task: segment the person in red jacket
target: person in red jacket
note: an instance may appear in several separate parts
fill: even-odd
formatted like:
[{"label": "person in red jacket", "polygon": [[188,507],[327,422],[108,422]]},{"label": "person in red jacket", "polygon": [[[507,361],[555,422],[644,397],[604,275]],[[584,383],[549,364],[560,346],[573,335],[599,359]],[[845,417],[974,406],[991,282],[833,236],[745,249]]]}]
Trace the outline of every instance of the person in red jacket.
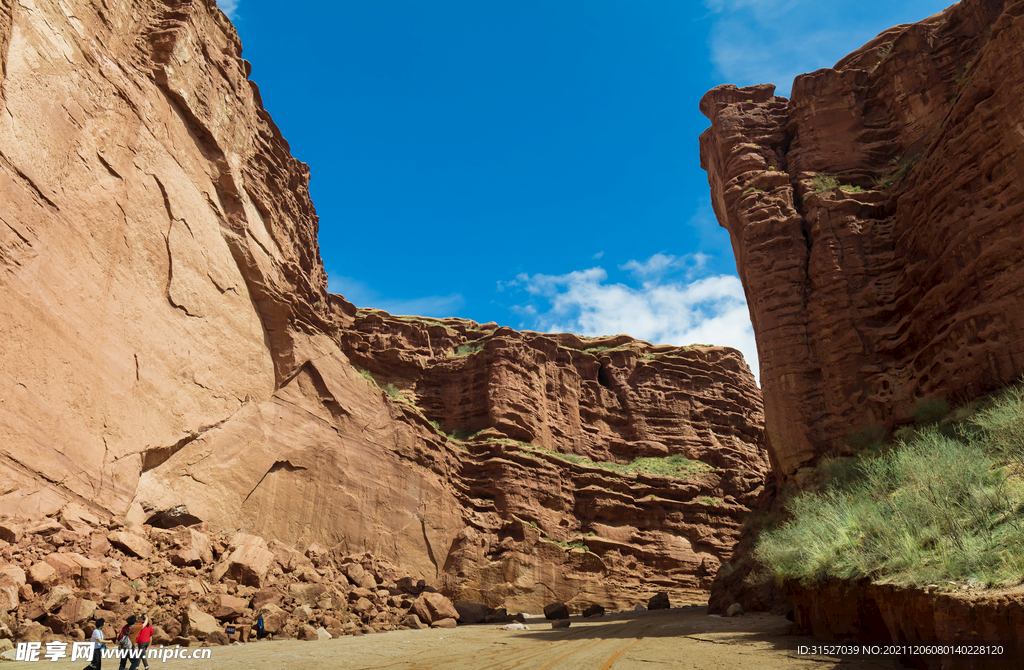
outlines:
[{"label": "person in red jacket", "polygon": [[[134,641],[139,651],[141,663],[145,666],[146,670],[149,670],[149,665],[146,656],[147,651],[151,643],[153,634],[153,629],[148,615],[146,613],[142,627],[138,632],[137,637]],[[137,667],[137,663],[132,667]]]}]

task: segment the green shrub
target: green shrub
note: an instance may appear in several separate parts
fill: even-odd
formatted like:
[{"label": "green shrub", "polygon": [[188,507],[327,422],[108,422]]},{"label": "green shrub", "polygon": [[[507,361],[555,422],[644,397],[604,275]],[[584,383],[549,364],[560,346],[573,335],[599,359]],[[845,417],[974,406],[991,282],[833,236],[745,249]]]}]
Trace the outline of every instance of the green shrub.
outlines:
[{"label": "green shrub", "polygon": [[923,151],[910,158],[905,161],[901,162],[901,158],[897,157],[892,160],[893,164],[898,166],[894,172],[888,176],[883,178],[879,178],[875,180],[876,186],[886,187],[890,186],[907,174],[917,163],[923,157]]},{"label": "green shrub", "polygon": [[638,458],[627,464],[620,464],[608,462],[595,462],[585,457],[574,454],[568,454],[533,446],[527,443],[520,443],[520,448],[531,451],[535,451],[547,454],[575,464],[580,464],[626,474],[635,473],[645,473],[665,475],[675,477],[684,478],[690,475],[715,470],[712,466],[702,462],[688,459],[684,456],[678,454],[667,457],[644,457]]},{"label": "green shrub", "polygon": [[880,454],[864,458],[824,461],[820,469],[826,481],[816,490],[804,492],[789,501],[790,521],[761,535],[756,552],[759,559],[780,579],[795,579],[809,585],[833,578],[854,580],[863,578],[900,583],[920,584],[975,579],[987,585],[1019,583],[1024,572],[1024,522],[1020,517],[1024,503],[1024,390],[1015,387],[995,399],[990,406],[947,432],[934,425],[919,428],[909,440],[897,443]]},{"label": "green shrub", "polygon": [[764,192],[763,190],[755,187],[750,187],[743,191],[743,195],[744,195],[755,192],[760,193]]},{"label": "green shrub", "polygon": [[839,182],[835,177],[827,175],[817,175],[812,180],[812,185],[816,193],[821,193],[833,190],[839,186]]},{"label": "green shrub", "polygon": [[453,355],[456,356],[464,356],[473,354],[482,350],[484,345],[481,343],[472,344],[468,342],[457,347]]},{"label": "green shrub", "polygon": [[855,193],[864,191],[863,187],[851,185],[840,185],[840,189],[845,192],[851,192]]},{"label": "green shrub", "polygon": [[375,388],[380,389],[380,388],[373,375],[368,371],[364,369],[359,368],[355,368],[360,375],[365,379]]},{"label": "green shrub", "polygon": [[948,416],[950,412],[950,408],[947,402],[941,398],[923,398],[918,400],[912,412],[912,416],[918,425],[927,425],[937,423]]},{"label": "green shrub", "polygon": [[847,436],[847,443],[857,451],[862,451],[876,448],[882,444],[886,433],[885,428],[882,424],[874,423],[870,423],[848,433]]},{"label": "green shrub", "polygon": [[401,396],[400,395],[400,391],[393,383],[388,383],[382,388],[383,392],[391,398],[395,400],[399,400]]}]

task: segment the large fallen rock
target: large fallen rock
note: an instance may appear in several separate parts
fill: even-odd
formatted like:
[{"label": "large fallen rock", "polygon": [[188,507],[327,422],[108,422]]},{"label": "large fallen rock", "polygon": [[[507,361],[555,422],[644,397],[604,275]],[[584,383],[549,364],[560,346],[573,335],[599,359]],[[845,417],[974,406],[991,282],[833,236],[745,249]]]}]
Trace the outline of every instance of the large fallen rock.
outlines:
[{"label": "large fallen rock", "polygon": [[227,577],[247,586],[262,587],[267,574],[275,558],[273,553],[268,550],[266,541],[261,537],[239,533],[232,540],[229,546],[230,554],[214,569],[213,578],[216,582]]},{"label": "large fallen rock", "polygon": [[182,629],[182,634],[193,636],[200,640],[204,640],[211,634],[217,632],[223,632],[221,624],[212,616],[204,612],[193,603],[184,613],[181,619]]},{"label": "large fallen rock", "polygon": [[556,602],[548,604],[544,608],[544,614],[545,618],[550,620],[563,619],[567,619],[569,616],[569,611],[567,606],[563,603]]},{"label": "large fallen rock", "polygon": [[483,622],[489,613],[489,609],[487,606],[462,600],[458,600],[454,602],[454,606],[458,614],[458,621],[463,624],[473,624]]},{"label": "large fallen rock", "polygon": [[104,565],[75,553],[53,553],[45,556],[44,561],[54,568],[57,581],[63,584],[72,584],[83,589],[104,589],[110,581],[104,574]]},{"label": "large fallen rock", "polygon": [[438,593],[427,592],[420,595],[411,607],[410,612],[418,616],[421,621],[428,624],[447,618],[458,620],[459,613],[449,599]]}]

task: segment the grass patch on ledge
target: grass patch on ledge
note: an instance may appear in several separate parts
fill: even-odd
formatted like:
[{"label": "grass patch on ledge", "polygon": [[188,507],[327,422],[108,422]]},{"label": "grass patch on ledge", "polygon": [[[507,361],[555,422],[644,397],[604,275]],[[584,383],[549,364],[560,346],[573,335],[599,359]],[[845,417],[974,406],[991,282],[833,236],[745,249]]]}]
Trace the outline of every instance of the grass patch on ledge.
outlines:
[{"label": "grass patch on ledge", "polygon": [[600,468],[611,471],[624,474],[644,473],[649,474],[656,474],[680,478],[686,478],[691,475],[711,471],[714,467],[705,463],[688,459],[681,455],[674,455],[666,457],[643,457],[635,459],[627,464],[620,464],[609,462],[595,462],[585,457],[574,454],[567,454],[531,445],[524,446],[520,443],[522,448],[543,453],[576,464]]},{"label": "grass patch on ledge", "polygon": [[916,585],[962,581],[988,587],[1020,584],[1024,569],[1024,386],[1006,390],[982,409],[957,423],[933,423],[900,432],[906,437],[892,444],[865,450],[864,457],[825,459],[818,468],[826,480],[818,489],[796,496],[787,506],[792,518],[787,523],[762,535],[756,551],[759,559],[779,578],[813,585],[831,578],[851,580],[862,579]]}]

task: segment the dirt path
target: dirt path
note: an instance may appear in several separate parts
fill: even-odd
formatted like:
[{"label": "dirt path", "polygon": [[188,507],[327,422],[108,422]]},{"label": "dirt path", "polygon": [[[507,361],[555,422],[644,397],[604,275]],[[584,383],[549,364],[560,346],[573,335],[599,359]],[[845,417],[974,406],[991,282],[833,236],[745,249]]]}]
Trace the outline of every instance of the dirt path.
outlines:
[{"label": "dirt path", "polygon": [[[754,668],[826,670],[840,665],[838,659],[799,657],[795,650],[799,644],[813,644],[813,639],[787,635],[791,623],[782,617],[759,614],[730,618],[708,618],[706,606],[662,611],[608,616],[594,621],[573,617],[570,629],[553,630],[544,619],[528,619],[529,631],[502,631],[491,625],[464,626],[453,630],[411,630],[318,642],[277,641],[213,648],[211,660],[173,660],[151,663],[154,668],[184,668],[230,670],[273,668],[388,670],[574,670],[676,669],[731,670]],[[878,660],[846,660],[841,667],[846,669],[887,670],[900,667],[893,662]],[[70,667],[68,662],[44,664],[36,663],[6,663],[3,669],[18,670],[51,666]],[[117,668],[116,663],[105,661],[104,668]]]}]

